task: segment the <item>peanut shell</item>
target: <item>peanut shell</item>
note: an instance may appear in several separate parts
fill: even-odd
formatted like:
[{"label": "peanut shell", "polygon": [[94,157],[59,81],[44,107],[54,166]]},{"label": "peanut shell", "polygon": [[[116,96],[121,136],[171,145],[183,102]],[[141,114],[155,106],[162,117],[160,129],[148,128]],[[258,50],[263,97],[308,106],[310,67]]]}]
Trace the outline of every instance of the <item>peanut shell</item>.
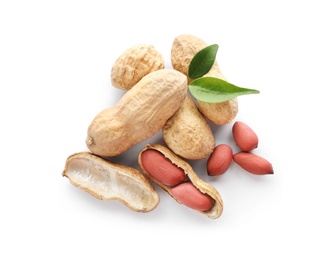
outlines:
[{"label": "peanut shell", "polygon": [[176,154],[186,159],[203,159],[208,157],[212,152],[215,146],[215,141],[213,132],[205,117],[199,112],[194,101],[190,98],[186,97],[185,101],[178,111],[166,122],[162,129],[163,137],[168,147]]},{"label": "peanut shell", "polygon": [[158,144],[147,144],[139,153],[138,158],[138,162],[141,169],[145,176],[147,176],[151,181],[155,183],[168,193],[169,195],[177,201],[171,194],[171,187],[165,185],[159,182],[148,174],[142,164],[141,156],[143,152],[149,149],[153,149],[160,152],[167,158],[177,166],[184,170],[185,175],[186,175],[188,180],[201,192],[210,196],[214,201],[214,205],[210,210],[206,211],[197,211],[207,216],[212,219],[218,219],[222,213],[223,209],[223,202],[221,197],[219,193],[215,187],[199,178],[190,165],[186,161],[182,159],[165,146]]},{"label": "peanut shell", "polygon": [[[191,61],[195,54],[204,48],[208,46],[203,40],[193,35],[188,34],[184,34],[176,37],[173,43],[171,53],[171,60],[173,68],[181,72],[188,77],[189,84],[192,80],[188,76],[188,69]],[[235,118],[238,112],[238,102],[237,97],[233,99],[219,103],[208,103],[197,100],[197,104],[199,111],[203,114],[213,123],[217,125],[221,125],[229,123]],[[224,76],[221,72],[218,64],[216,60],[208,73],[203,76],[207,76],[216,77],[221,79],[226,80]]]},{"label": "peanut shell", "polygon": [[152,45],[144,44],[138,44],[124,51],[121,55],[115,62],[112,67],[111,72],[111,82],[114,87],[124,90],[128,90],[132,88],[143,77],[151,72],[164,68],[164,61],[163,57]]},{"label": "peanut shell", "polygon": [[70,155],[67,159],[62,175],[68,178],[73,185],[83,190],[97,198],[103,200],[117,200],[119,201],[131,209],[138,212],[149,212],[156,208],[160,200],[159,196],[147,178],[137,170],[128,166],[126,166],[114,163],[88,152],[81,152]]},{"label": "peanut shell", "polygon": [[180,107],[183,103],[187,94],[187,80],[185,75],[173,69],[162,69],[150,73],[142,78],[134,87],[124,94],[120,100],[115,105],[100,112],[93,120],[88,128],[88,134],[85,142],[92,153],[105,157],[109,157],[116,156],[127,150],[133,146],[151,137],[155,134],[159,132],[166,122]]}]

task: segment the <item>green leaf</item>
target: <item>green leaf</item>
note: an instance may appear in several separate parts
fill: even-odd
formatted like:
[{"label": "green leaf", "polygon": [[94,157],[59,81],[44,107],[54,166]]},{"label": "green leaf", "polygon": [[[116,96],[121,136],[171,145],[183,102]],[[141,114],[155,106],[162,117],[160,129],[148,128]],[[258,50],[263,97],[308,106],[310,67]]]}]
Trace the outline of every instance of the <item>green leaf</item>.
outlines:
[{"label": "green leaf", "polygon": [[260,93],[258,90],[238,87],[224,80],[218,78],[212,77],[203,77],[192,81],[189,85],[189,90],[192,95],[198,100],[203,102],[212,103],[217,103],[226,101],[234,98],[241,95],[256,94]]},{"label": "green leaf", "polygon": [[213,44],[206,47],[201,50],[197,53],[195,55],[192,59],[189,66],[188,74],[191,79],[195,79],[201,77],[206,74],[210,70],[214,63],[219,46],[217,44]]}]

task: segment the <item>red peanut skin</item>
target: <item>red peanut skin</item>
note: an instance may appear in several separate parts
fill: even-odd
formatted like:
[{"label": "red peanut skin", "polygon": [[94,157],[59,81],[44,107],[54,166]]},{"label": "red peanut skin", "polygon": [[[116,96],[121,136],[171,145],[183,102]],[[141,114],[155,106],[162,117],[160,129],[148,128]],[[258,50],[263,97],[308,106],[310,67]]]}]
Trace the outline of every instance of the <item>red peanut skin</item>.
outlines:
[{"label": "red peanut skin", "polygon": [[161,183],[167,186],[174,186],[184,181],[186,176],[183,170],[175,165],[160,152],[152,149],[148,149],[142,153],[141,157],[141,161],[144,168],[148,174]]},{"label": "red peanut skin", "polygon": [[171,195],[180,203],[186,206],[195,210],[202,211],[207,211],[211,209],[214,205],[214,201],[213,198],[206,194],[204,194],[200,191],[190,182],[186,182],[178,185],[174,187],[170,190]]},{"label": "red peanut skin", "polygon": [[233,126],[232,129],[233,137],[236,144],[242,151],[250,151],[258,147],[258,138],[257,134],[253,131],[251,127],[250,127],[246,124],[240,121],[236,121]]},{"label": "red peanut skin", "polygon": [[229,145],[225,144],[220,144],[215,147],[213,151],[209,157],[207,163],[207,169],[208,175],[213,176],[221,175],[225,173],[229,167],[232,161],[233,151],[231,147]]},{"label": "red peanut skin", "polygon": [[233,155],[233,160],[242,168],[248,172],[258,175],[272,174],[274,173],[272,164],[268,161],[262,157],[257,155],[250,152],[239,152]]}]

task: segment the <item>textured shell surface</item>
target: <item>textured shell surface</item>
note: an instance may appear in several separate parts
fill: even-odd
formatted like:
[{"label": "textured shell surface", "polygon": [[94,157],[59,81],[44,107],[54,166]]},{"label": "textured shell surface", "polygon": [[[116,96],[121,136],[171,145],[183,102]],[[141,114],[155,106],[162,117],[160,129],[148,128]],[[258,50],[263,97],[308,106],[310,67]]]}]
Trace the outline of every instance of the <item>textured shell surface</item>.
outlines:
[{"label": "textured shell surface", "polygon": [[162,54],[155,49],[154,46],[147,44],[138,44],[133,46],[125,51],[121,55],[115,62],[112,67],[111,72],[111,82],[114,87],[125,90],[129,90],[145,76],[151,72],[164,68],[164,60]]},{"label": "textured shell surface", "polygon": [[190,97],[186,97],[185,101],[179,110],[169,119],[167,121],[162,130],[164,139],[168,147],[175,153],[183,158],[192,160],[203,159],[209,156],[212,152],[215,146],[215,141],[213,132],[205,117],[199,112],[194,101]]},{"label": "textured shell surface", "polygon": [[[188,69],[191,61],[195,54],[204,48],[208,46],[203,40],[193,35],[188,34],[184,34],[176,37],[173,43],[171,53],[171,59],[173,68],[181,72],[188,77]],[[197,101],[199,111],[210,121],[216,125],[223,125],[231,122],[236,116],[238,112],[238,102],[237,98],[236,98],[220,103],[209,103]],[[215,60],[214,64],[208,73],[202,77],[208,76],[215,77],[226,80],[220,69],[218,65],[217,60]],[[189,77],[188,80],[190,82],[192,81]]]},{"label": "textured shell surface", "polygon": [[95,154],[108,157],[118,155],[127,150],[136,144],[149,138],[158,132],[166,122],[180,107],[184,101],[187,93],[187,79],[185,75],[173,69],[163,69],[152,72],[141,79],[134,87],[124,94],[120,100],[112,107],[105,109],[97,115],[89,126],[86,141],[88,148]]},{"label": "textured shell surface", "polygon": [[222,125],[226,124],[231,123],[238,113],[238,100],[239,99],[236,98],[220,103],[208,103],[197,100],[197,106],[200,112],[205,115],[208,119],[216,125]]},{"label": "textured shell surface", "polygon": [[[183,73],[188,77],[188,69],[191,61],[195,54],[204,48],[208,46],[206,42],[199,38],[193,35],[188,34],[184,34],[176,37],[173,42],[171,54],[171,59],[173,68]],[[216,60],[209,72],[204,76],[212,76],[224,79],[226,78],[222,75]],[[188,81],[191,81],[190,77]]]}]

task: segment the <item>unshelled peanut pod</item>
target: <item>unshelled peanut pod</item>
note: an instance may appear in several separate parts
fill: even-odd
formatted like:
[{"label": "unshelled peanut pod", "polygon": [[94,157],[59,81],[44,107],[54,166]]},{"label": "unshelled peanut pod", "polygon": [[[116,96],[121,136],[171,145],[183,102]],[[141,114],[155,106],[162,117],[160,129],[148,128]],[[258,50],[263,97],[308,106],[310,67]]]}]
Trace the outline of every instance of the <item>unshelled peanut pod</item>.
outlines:
[{"label": "unshelled peanut pod", "polygon": [[83,190],[97,198],[103,200],[117,200],[119,201],[131,209],[138,212],[149,212],[156,208],[160,200],[159,196],[148,179],[139,171],[131,167],[114,163],[88,152],[80,152],[70,155],[67,159],[62,175],[68,178],[73,185]]},{"label": "unshelled peanut pod", "polygon": [[274,172],[272,164],[267,160],[262,157],[257,155],[250,152],[239,152],[233,155],[233,160],[242,168],[248,172],[254,174],[258,175],[273,174]]},{"label": "unshelled peanut pod", "polygon": [[207,158],[212,152],[215,146],[215,139],[212,130],[205,117],[199,112],[195,103],[190,97],[186,97],[183,104],[172,117],[168,119],[162,129],[163,137],[168,147],[175,153],[185,159],[195,160]]},{"label": "unshelled peanut pod", "polygon": [[232,161],[233,153],[232,149],[229,145],[225,144],[218,144],[214,149],[212,153],[209,157],[207,163],[207,169],[208,175],[213,176],[221,175],[225,173],[229,167]]},{"label": "unshelled peanut pod", "polygon": [[180,107],[183,103],[187,94],[187,78],[181,73],[172,69],[161,69],[150,73],[142,78],[139,82],[123,95],[119,101],[113,106],[103,110],[92,121],[88,128],[86,143],[91,152],[97,155],[105,157],[111,157],[119,155],[135,145],[151,137],[160,131],[166,122]]},{"label": "unshelled peanut pod", "polygon": [[[138,158],[138,162],[141,169],[145,176],[155,183],[168,193],[173,198],[178,202],[190,208],[208,216],[210,218],[214,219],[219,218],[223,210],[223,204],[221,196],[215,187],[199,178],[192,168],[187,162],[171,151],[168,147],[158,144],[147,144],[139,153]],[[149,150],[153,150],[160,153],[170,162],[163,164],[168,167],[168,168],[161,172],[164,174],[168,171],[170,167],[173,172],[173,167],[177,167],[183,171],[186,177],[185,180],[171,186],[163,184],[163,176],[158,179],[156,176],[160,173],[151,174],[152,168],[145,168],[147,158],[142,156]],[[153,166],[155,161],[154,155],[150,158],[152,161]],[[179,186],[185,183],[190,183],[183,186]],[[157,159],[157,164],[160,162]],[[161,166],[157,165],[158,169]],[[198,201],[193,201],[198,198]],[[157,158],[162,156],[158,155]]]},{"label": "unshelled peanut pod", "polygon": [[[171,60],[173,68],[181,72],[188,77],[188,81],[191,82],[191,80],[188,76],[188,71],[190,63],[195,54],[204,48],[208,46],[203,40],[193,35],[188,34],[184,34],[176,37],[172,45],[171,56]],[[210,103],[204,102],[197,100],[197,105],[200,112],[208,119],[213,123],[217,125],[222,125],[230,123],[236,116],[238,112],[238,98],[234,98],[227,101],[219,103]],[[217,61],[215,60],[214,64],[208,73],[204,75],[218,78],[226,80],[219,68]]]},{"label": "unshelled peanut pod", "polygon": [[247,152],[252,150],[258,147],[258,138],[257,134],[253,131],[251,127],[244,123],[240,121],[236,121],[233,126],[232,128],[232,132],[234,140],[236,144],[242,151],[246,151]]},{"label": "unshelled peanut pod", "polygon": [[115,62],[112,67],[111,72],[111,82],[114,87],[124,90],[129,90],[145,76],[151,72],[164,68],[164,61],[163,57],[152,45],[144,44],[138,44],[124,51]]}]

